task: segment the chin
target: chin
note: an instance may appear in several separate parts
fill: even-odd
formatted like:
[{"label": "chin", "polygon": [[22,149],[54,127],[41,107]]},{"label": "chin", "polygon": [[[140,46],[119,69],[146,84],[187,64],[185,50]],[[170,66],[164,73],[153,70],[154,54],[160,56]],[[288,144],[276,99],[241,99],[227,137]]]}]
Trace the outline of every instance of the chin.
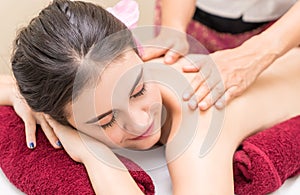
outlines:
[{"label": "chin", "polygon": [[145,138],[147,139],[137,141],[137,143],[130,149],[139,150],[147,150],[151,149],[154,145],[158,143],[159,140],[161,135],[160,132],[156,132],[158,133],[154,134],[148,138]]}]

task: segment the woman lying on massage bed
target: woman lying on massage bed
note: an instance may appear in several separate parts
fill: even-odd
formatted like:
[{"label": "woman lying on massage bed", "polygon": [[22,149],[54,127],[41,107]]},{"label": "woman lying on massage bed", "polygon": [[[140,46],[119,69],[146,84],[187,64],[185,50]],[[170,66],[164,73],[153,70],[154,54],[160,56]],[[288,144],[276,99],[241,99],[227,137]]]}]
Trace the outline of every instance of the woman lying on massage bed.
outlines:
[{"label": "woman lying on massage bed", "polygon": [[[183,74],[180,70],[180,64],[168,66],[159,65],[160,59],[155,62],[144,64],[137,53],[132,35],[123,24],[102,8],[89,3],[66,1],[55,1],[41,12],[39,16],[33,19],[30,24],[19,33],[12,58],[12,68],[20,93],[34,112],[30,110],[12,87],[16,84],[10,78],[2,78],[0,101],[1,105],[12,105],[25,122],[34,116],[41,125],[52,144],[55,146],[54,135],[50,133],[52,128],[67,152],[75,160],[85,165],[96,194],[142,194],[139,188],[112,151],[112,147],[137,150],[147,150],[160,145],[166,145],[166,156],[173,186],[173,194],[233,194],[233,179],[232,160],[233,154],[239,144],[244,138],[265,128],[300,114],[300,61],[298,48],[279,60],[260,76],[256,82],[243,96],[236,99],[223,110],[212,108],[205,112],[192,111],[178,97],[188,85],[184,78],[189,80],[195,76],[191,73]],[[29,128],[36,125],[26,123],[26,131],[30,134]],[[100,177],[96,172],[100,172],[107,177]],[[33,135],[28,135],[27,141],[31,141]],[[117,189],[111,182],[118,183]],[[34,147],[31,142],[30,147]]]}]

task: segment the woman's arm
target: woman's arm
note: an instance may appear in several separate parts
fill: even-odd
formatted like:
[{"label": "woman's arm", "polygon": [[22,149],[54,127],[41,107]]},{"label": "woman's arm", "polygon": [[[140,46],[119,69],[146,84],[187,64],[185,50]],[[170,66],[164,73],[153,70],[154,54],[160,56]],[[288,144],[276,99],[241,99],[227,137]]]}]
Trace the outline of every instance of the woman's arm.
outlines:
[{"label": "woman's arm", "polygon": [[35,112],[29,107],[24,99],[18,91],[17,86],[13,77],[9,75],[0,75],[0,105],[13,106],[15,111],[22,119],[25,125],[26,141],[28,148],[32,149],[36,147],[36,124],[40,124],[45,134],[54,148],[59,148],[61,147],[56,136],[53,132],[52,128],[49,125],[44,118],[43,114]]},{"label": "woman's arm", "polygon": [[[196,136],[192,138],[184,153],[175,160],[171,161],[168,165],[174,188],[174,194],[187,194],[191,193],[198,194],[233,194],[233,179],[232,162],[233,154],[237,147],[243,139],[250,135],[294,116],[300,114],[300,104],[299,100],[300,96],[300,57],[300,49],[294,49],[278,60],[264,72],[250,88],[246,91],[244,95],[234,100],[223,110],[210,109],[206,112],[201,112],[198,129],[196,132]],[[219,131],[217,140],[210,151],[204,156],[200,157],[200,149],[205,138],[212,132],[209,131]],[[222,125],[220,129],[210,129],[212,125],[219,122]],[[173,149],[167,147],[167,153]],[[219,117],[223,114],[220,112],[224,112],[224,117]]]},{"label": "woman's arm", "polygon": [[[113,195],[126,194],[130,195],[135,194],[133,195],[143,194],[142,192],[123,164],[117,158],[111,151],[106,151],[107,157],[108,158],[115,162],[112,166],[107,162],[103,162],[103,159],[100,160],[91,154],[83,160],[83,164],[84,164],[86,168],[94,190],[98,194],[109,194]],[[105,150],[109,150],[108,148]]]},{"label": "woman's arm", "polygon": [[83,163],[87,171],[94,190],[96,194],[111,194],[113,195],[126,194],[130,195],[135,194],[143,194],[142,192],[131,176],[126,168],[111,150],[107,146],[96,140],[86,135],[82,134],[78,131],[66,126],[60,124],[47,115],[47,120],[52,127],[62,143],[64,148],[69,155],[72,159],[78,162]]},{"label": "woman's arm", "polygon": [[0,97],[0,105],[12,105],[12,98],[14,93],[15,87],[15,83],[12,77],[8,75],[0,75],[0,92],[1,90]]}]

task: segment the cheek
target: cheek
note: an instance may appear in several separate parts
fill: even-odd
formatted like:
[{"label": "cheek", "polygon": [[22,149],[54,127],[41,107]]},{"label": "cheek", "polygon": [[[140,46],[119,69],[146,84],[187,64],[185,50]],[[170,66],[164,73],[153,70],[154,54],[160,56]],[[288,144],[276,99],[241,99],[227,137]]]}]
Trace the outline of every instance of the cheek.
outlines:
[{"label": "cheek", "polygon": [[107,142],[111,143],[112,144],[121,145],[123,141],[124,135],[123,137],[123,133],[121,129],[112,128],[110,129],[105,132],[107,140]]},{"label": "cheek", "polygon": [[149,88],[148,92],[149,100],[150,98],[153,103],[157,103],[162,104],[162,99],[161,94],[159,88],[160,87],[156,84],[149,84],[148,88]]},{"label": "cheek", "polygon": [[162,109],[162,99],[160,91],[157,85],[153,84],[147,88],[149,88],[149,90],[147,92],[147,100],[146,104],[148,108],[146,109],[154,116],[160,118],[161,113]]}]

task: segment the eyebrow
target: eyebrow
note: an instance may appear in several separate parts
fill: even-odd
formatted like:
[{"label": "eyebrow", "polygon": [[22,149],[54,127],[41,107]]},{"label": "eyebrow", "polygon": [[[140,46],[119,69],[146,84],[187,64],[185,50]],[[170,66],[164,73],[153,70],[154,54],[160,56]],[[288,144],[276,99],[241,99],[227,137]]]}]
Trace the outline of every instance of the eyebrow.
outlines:
[{"label": "eyebrow", "polygon": [[[84,123],[89,124],[94,123],[100,120],[106,116],[112,113],[114,111],[112,110],[109,111],[97,116],[97,117],[91,119]],[[129,95],[129,97],[131,93],[132,95],[132,93],[141,79],[143,74],[143,67],[142,67],[133,85],[133,86],[130,91]]]},{"label": "eyebrow", "polygon": [[143,73],[143,67],[142,67],[137,78],[136,79],[133,85],[133,86],[130,91],[129,96],[132,94],[137,85],[140,81],[142,77]]}]

